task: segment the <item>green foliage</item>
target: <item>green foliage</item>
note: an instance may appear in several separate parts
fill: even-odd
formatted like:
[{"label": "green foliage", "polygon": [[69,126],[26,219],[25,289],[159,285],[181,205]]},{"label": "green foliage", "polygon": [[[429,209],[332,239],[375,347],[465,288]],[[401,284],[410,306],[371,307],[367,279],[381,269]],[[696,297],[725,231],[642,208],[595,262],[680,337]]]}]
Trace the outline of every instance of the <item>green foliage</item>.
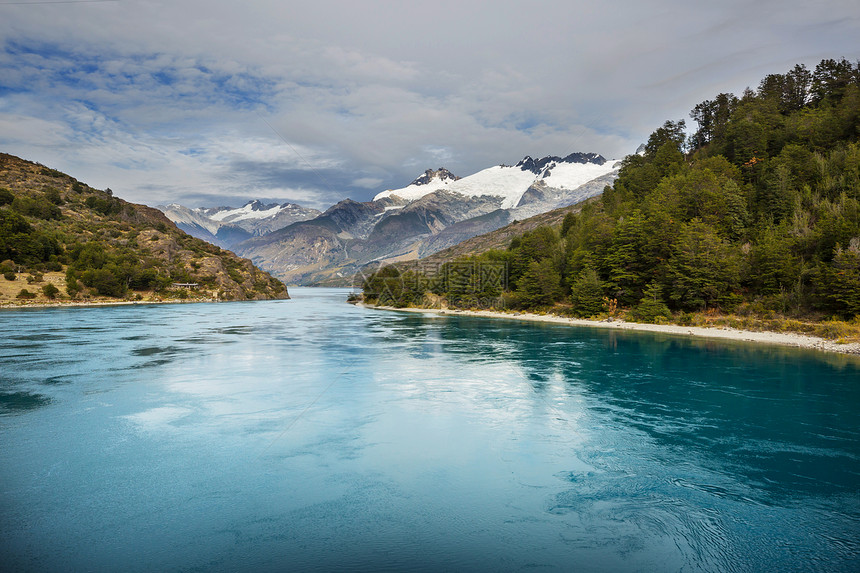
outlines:
[{"label": "green foliage", "polygon": [[591,268],[585,268],[572,283],[571,288],[571,301],[575,315],[581,317],[589,317],[597,315],[605,310],[603,287],[602,283],[596,271]]},{"label": "green foliage", "polygon": [[7,205],[11,204],[14,200],[14,196],[10,190],[6,188],[0,188],[0,206]]},{"label": "green foliage", "polygon": [[650,323],[660,323],[665,322],[671,318],[671,311],[665,303],[663,299],[662,288],[657,282],[652,282],[646,287],[644,295],[637,306],[633,308],[630,314],[631,318],[639,322]]},{"label": "green foliage", "polygon": [[42,291],[45,296],[50,299],[55,299],[60,292],[58,288],[54,284],[48,283],[42,287]]},{"label": "green foliage", "polygon": [[48,233],[36,230],[21,214],[0,207],[0,259],[9,259],[19,264],[29,266],[50,260],[51,256],[60,254],[62,250],[57,240]]},{"label": "green foliage", "polygon": [[94,211],[102,215],[107,216],[122,213],[122,203],[117,199],[110,197],[101,197],[97,195],[91,195],[85,199],[85,205]]},{"label": "green foliage", "polygon": [[860,237],[853,240],[851,246],[844,250],[839,246],[833,261],[832,270],[830,274],[830,295],[834,308],[842,315],[848,317],[860,315]]},{"label": "green foliage", "polygon": [[36,297],[36,294],[31,292],[26,289],[21,289],[17,295],[16,294],[16,298],[21,299],[32,299]]},{"label": "green foliage", "polygon": [[65,203],[58,189],[53,187],[49,187],[44,190],[45,197],[47,200],[55,205],[61,205]]},{"label": "green foliage", "polygon": [[82,272],[81,281],[85,286],[95,289],[97,293],[104,296],[117,297],[122,297],[125,293],[126,289],[125,285],[121,282],[114,269],[104,268],[92,269]]},{"label": "green foliage", "polygon": [[561,282],[561,276],[550,258],[546,258],[539,261],[530,261],[527,268],[518,281],[517,295],[522,304],[529,307],[550,305],[560,298],[562,293]]},{"label": "green foliage", "polygon": [[673,255],[669,262],[669,297],[677,307],[686,310],[701,310],[717,306],[738,286],[739,270],[739,261],[730,245],[723,241],[712,227],[697,219],[683,226],[675,245]]},{"label": "green foliage", "polygon": [[6,280],[11,281],[12,281],[16,280],[17,276],[17,274],[13,271],[5,271],[4,273],[3,271],[3,276]]},{"label": "green foliage", "polygon": [[60,219],[62,215],[60,208],[45,197],[31,197],[30,196],[16,196],[11,205],[12,209],[25,216],[48,220]]},{"label": "green foliage", "polygon": [[[597,313],[599,292],[614,298],[640,320],[666,320],[671,310],[686,312],[715,308],[729,310],[745,300],[748,308],[804,315],[826,312],[850,318],[860,314],[860,289],[857,258],[860,251],[860,64],[826,59],[812,73],[800,64],[785,74],[765,76],[757,91],[747,90],[739,97],[723,93],[696,106],[691,114],[698,128],[686,142],[683,122],[667,121],[650,136],[642,154],[625,157],[614,185],[606,189],[600,202],[584,206],[579,214],[566,216],[558,234],[545,228],[511,240],[511,285],[522,307],[543,306],[562,300],[565,292],[554,287],[560,274],[562,285],[568,285],[575,313]],[[692,153],[683,155],[687,144]]]},{"label": "green foliage", "polygon": [[362,287],[365,299],[370,303],[382,305],[403,307],[407,305],[404,295],[410,293],[406,292],[404,279],[400,270],[393,266],[387,266],[374,273],[363,282]]}]

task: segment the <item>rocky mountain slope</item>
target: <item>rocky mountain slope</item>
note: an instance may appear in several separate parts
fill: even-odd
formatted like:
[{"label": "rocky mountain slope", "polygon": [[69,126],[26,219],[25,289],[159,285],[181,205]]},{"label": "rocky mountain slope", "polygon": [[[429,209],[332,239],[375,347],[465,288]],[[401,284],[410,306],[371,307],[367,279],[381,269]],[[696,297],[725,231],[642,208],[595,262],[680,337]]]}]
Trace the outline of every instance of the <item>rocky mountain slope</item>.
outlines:
[{"label": "rocky mountain slope", "polygon": [[169,300],[176,299],[239,300],[289,298],[286,288],[282,283],[243,258],[182,232],[159,210],[113,197],[111,191],[94,189],[61,172],[6,154],[0,154],[0,278],[0,303],[57,300]]},{"label": "rocky mountain slope", "polygon": [[321,214],[319,210],[307,208],[292,203],[276,204],[265,204],[258,200],[252,200],[239,208],[227,207],[205,208],[190,208],[176,204],[155,207],[161,211],[182,230],[191,235],[225,248],[231,248],[235,245],[250,238],[267,234],[297,222],[315,218]]},{"label": "rocky mountain slope", "polygon": [[236,251],[291,284],[347,285],[358,270],[370,262],[387,263],[419,259],[468,239],[497,229],[517,220],[576,203],[599,194],[613,181],[617,173],[617,163],[595,154],[574,153],[564,158],[553,156],[536,159],[526,157],[514,166],[500,165],[461,179],[443,168],[427,171],[405,188],[381,192],[370,202],[342,201],[318,217],[236,244]]}]

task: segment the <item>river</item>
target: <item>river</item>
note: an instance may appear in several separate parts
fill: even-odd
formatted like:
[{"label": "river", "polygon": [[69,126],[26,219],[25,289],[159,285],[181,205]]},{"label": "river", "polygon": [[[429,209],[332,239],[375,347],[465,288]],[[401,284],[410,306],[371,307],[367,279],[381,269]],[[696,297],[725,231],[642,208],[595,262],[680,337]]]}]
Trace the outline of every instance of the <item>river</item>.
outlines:
[{"label": "river", "polygon": [[292,301],[0,311],[0,568],[4,571],[523,571],[859,571],[860,565],[860,364],[855,358],[780,347],[500,320],[368,310],[345,304],[345,289],[291,289]]}]

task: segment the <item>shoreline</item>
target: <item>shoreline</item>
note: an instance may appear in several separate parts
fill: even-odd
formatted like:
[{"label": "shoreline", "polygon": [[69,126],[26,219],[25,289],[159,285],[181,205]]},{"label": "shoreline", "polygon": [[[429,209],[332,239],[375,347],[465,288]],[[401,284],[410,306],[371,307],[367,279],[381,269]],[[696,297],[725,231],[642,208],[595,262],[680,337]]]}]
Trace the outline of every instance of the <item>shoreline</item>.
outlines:
[{"label": "shoreline", "polygon": [[17,303],[0,303],[0,311],[9,310],[51,308],[81,308],[115,306],[148,305],[173,304],[194,304],[217,303],[248,302],[255,302],[259,300],[291,300],[288,298],[283,299],[257,299],[235,300],[200,299],[182,299],[150,300],[132,301],[126,300],[112,301],[108,300],[92,301],[68,301],[52,302],[32,301]]},{"label": "shoreline", "polygon": [[556,315],[542,315],[524,312],[508,313],[499,311],[419,308],[399,308],[355,303],[362,308],[419,313],[429,313],[445,316],[460,316],[503,319],[608,329],[660,333],[681,336],[690,336],[734,341],[797,347],[847,355],[860,356],[860,343],[850,343],[840,344],[834,341],[808,335],[786,332],[752,331],[724,327],[716,328],[695,326],[665,325],[629,322],[618,319],[609,322],[563,317]]},{"label": "shoreline", "polygon": [[63,308],[67,307],[74,308],[113,306],[142,305],[167,304],[188,304],[212,302],[217,302],[214,300],[171,300],[157,301],[150,300],[142,301],[128,301],[124,300],[118,301],[76,301],[54,302],[34,302],[12,303],[0,303],[0,310],[13,310],[31,308]]}]

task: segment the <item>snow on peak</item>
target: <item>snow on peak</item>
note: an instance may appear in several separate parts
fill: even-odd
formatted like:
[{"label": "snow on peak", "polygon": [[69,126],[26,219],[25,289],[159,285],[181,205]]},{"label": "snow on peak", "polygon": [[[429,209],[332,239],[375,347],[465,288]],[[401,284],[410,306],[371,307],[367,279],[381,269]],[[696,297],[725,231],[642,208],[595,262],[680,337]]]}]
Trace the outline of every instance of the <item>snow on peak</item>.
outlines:
[{"label": "snow on peak", "polygon": [[283,210],[290,207],[290,204],[278,205],[277,203],[269,204],[264,204],[258,200],[253,200],[246,203],[242,208],[233,208],[227,207],[214,210],[208,214],[209,218],[217,221],[226,222],[232,222],[249,219],[264,219],[276,216]]},{"label": "snow on peak", "polygon": [[427,169],[424,174],[415,179],[411,184],[404,188],[395,190],[387,190],[376,195],[373,199],[374,201],[393,196],[397,196],[408,201],[414,201],[432,192],[442,189],[446,189],[453,183],[461,179],[446,169],[441,167],[437,170]]},{"label": "snow on peak", "polygon": [[429,169],[425,171],[423,175],[415,179],[410,185],[420,186],[430,184],[435,180],[443,181],[448,180],[456,181],[461,177],[456,176],[446,169],[441,167],[437,170],[433,170]]},{"label": "snow on peak", "polygon": [[546,185],[553,188],[572,190],[592,180],[612,172],[616,167],[616,161],[612,160],[608,161],[600,155],[592,153],[573,153],[565,157],[549,156],[536,160],[527,156],[514,166],[501,165],[488,168],[466,177],[453,179],[444,178],[437,175],[442,169],[435,172],[430,169],[404,189],[385,191],[376,195],[374,200],[395,195],[410,201],[416,200],[432,192],[443,189],[469,196],[497,196],[502,198],[501,208],[512,208],[517,205],[529,187],[539,181],[545,180]]}]

